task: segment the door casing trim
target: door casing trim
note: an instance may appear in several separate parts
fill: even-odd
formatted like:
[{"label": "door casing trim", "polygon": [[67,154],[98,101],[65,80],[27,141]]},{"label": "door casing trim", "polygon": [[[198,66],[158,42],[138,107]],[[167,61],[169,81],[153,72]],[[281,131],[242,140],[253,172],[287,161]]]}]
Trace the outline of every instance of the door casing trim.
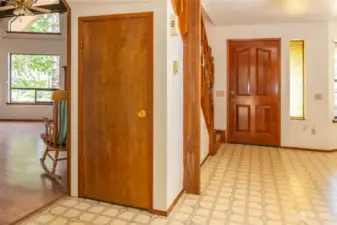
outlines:
[{"label": "door casing trim", "polygon": [[[67,78],[68,98],[68,105],[71,106],[71,75],[72,51],[71,47],[72,47],[71,39],[72,35],[71,22],[71,8],[68,2],[68,0],[63,0],[67,8],[67,75],[66,80]],[[71,112],[71,107],[68,107],[68,126],[67,149],[68,147],[67,154],[67,192],[71,197],[71,184],[72,178],[71,174],[72,166],[71,160],[72,162],[71,151],[71,123],[72,119]]]}]

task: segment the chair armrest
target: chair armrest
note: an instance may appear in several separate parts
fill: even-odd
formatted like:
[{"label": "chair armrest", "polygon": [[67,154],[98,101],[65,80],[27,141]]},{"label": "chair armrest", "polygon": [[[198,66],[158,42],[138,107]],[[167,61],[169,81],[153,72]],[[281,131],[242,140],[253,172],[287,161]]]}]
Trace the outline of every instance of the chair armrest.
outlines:
[{"label": "chair armrest", "polygon": [[53,122],[52,121],[45,117],[44,119],[43,117],[43,121],[45,124],[49,124]]},{"label": "chair armrest", "polygon": [[53,121],[51,121],[47,118],[43,118],[43,120],[45,124],[45,139],[48,141],[53,141],[55,139],[54,134],[55,136],[55,131],[54,133],[55,127]]}]

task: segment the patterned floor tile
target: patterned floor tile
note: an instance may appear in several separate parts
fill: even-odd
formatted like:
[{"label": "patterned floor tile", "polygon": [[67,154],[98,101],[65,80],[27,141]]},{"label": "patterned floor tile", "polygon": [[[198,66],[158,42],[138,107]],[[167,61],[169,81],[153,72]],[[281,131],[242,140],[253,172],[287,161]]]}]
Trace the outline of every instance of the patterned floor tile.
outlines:
[{"label": "patterned floor tile", "polygon": [[324,225],[337,224],[337,154],[309,152],[243,145],[236,145],[229,144],[221,146],[217,155],[209,158],[203,166],[201,176],[202,192],[200,196],[184,194],[170,216],[166,218],[153,215],[143,211],[86,199],[66,198],[59,201],[45,210],[22,223],[24,225],[36,224],[40,225],[47,224],[58,224],[62,225],[77,224],[89,225],[94,224],[127,225],[140,225],[144,224],[163,225],[252,225]]}]

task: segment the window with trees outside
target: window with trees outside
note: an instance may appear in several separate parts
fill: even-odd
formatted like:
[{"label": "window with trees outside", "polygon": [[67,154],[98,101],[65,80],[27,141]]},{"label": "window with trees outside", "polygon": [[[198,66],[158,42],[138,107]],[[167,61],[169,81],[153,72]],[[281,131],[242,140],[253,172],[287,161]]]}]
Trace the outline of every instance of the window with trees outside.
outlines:
[{"label": "window with trees outside", "polygon": [[52,103],[51,95],[53,91],[58,90],[60,86],[60,57],[56,55],[39,55],[17,54],[10,54],[10,78],[9,99],[10,103]]},{"label": "window with trees outside", "polygon": [[291,40],[290,43],[290,101],[290,115],[291,119],[305,120],[305,44],[303,40]]},{"label": "window with trees outside", "polygon": [[9,27],[8,31],[11,32],[18,32],[39,33],[60,33],[60,18],[59,13],[53,13],[51,14],[45,14],[30,16],[22,16],[16,17],[10,20],[9,23]]}]

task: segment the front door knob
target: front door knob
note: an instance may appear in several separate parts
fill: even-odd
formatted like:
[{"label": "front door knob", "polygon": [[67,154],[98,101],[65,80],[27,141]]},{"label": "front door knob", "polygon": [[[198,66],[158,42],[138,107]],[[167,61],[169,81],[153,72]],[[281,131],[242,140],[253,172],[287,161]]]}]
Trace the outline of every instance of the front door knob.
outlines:
[{"label": "front door knob", "polygon": [[235,94],[234,90],[231,90],[230,93],[230,102],[233,102],[235,98]]}]

